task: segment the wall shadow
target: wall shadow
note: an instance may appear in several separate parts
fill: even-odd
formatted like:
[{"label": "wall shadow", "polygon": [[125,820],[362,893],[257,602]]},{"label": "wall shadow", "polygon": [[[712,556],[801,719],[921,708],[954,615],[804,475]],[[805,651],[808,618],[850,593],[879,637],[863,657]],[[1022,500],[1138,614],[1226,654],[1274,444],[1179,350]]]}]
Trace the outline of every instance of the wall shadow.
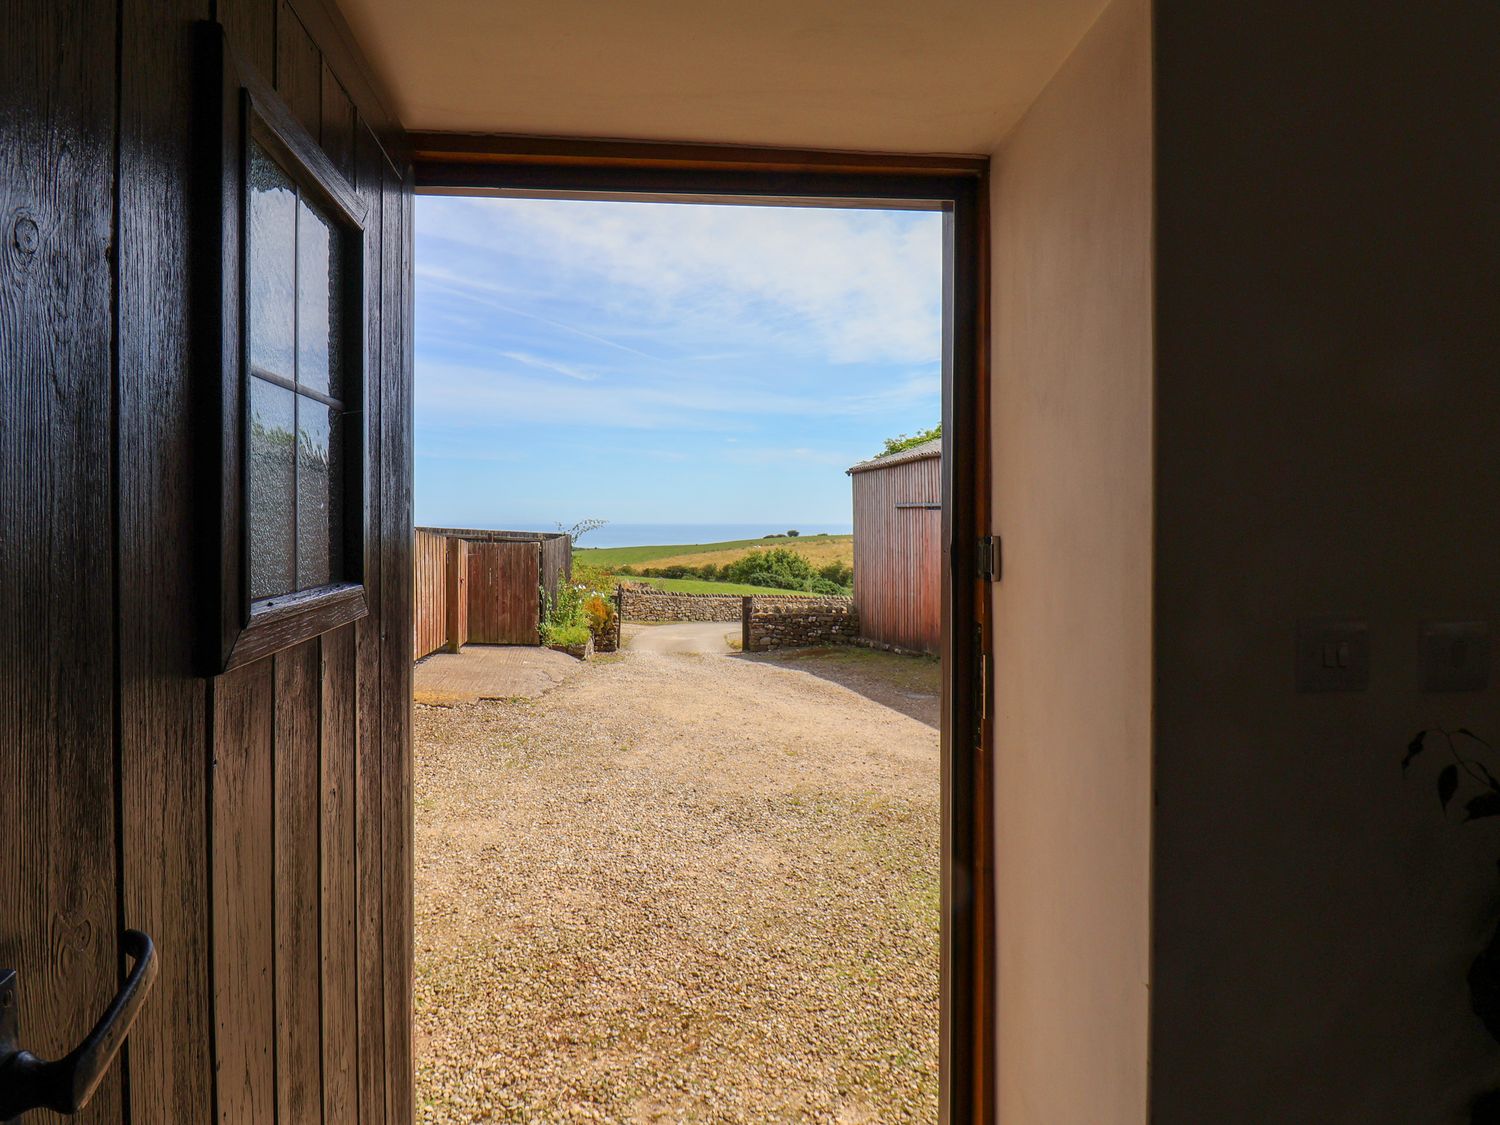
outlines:
[{"label": "wall shadow", "polygon": [[873,701],[916,720],[934,729],[940,729],[941,693],[941,669],[939,661],[934,657],[908,656],[858,647],[822,647],[754,653],[734,653],[732,659],[777,665],[793,669],[836,683]]}]

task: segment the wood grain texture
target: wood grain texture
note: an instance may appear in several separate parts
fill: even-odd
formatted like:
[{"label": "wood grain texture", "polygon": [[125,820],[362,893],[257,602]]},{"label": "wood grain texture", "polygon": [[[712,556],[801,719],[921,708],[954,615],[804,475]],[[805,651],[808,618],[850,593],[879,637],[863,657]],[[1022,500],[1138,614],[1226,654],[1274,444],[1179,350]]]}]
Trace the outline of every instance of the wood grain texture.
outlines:
[{"label": "wood grain texture", "polygon": [[[68,1051],[83,1037],[115,991],[118,971],[111,547],[111,261],[116,5],[89,0],[24,0],[8,5],[0,47],[0,417],[0,709],[5,716],[0,761],[7,811],[0,819],[0,964],[17,969],[24,1046],[47,1057]],[[113,1067],[85,1120],[114,1121],[120,1113],[120,1071]]]},{"label": "wood grain texture", "polygon": [[556,536],[542,539],[540,558],[541,584],[547,589],[549,598],[557,597],[559,584],[571,578],[572,562],[572,536]]},{"label": "wood grain texture", "polygon": [[277,1104],[275,1048],[277,1044],[275,990],[276,904],[273,855],[274,735],[274,681],[271,661],[263,661],[218,678],[213,687],[214,766],[212,788],[212,843],[213,977],[218,1121],[226,1123],[274,1122]]},{"label": "wood grain texture", "polygon": [[348,1120],[357,1116],[356,1057],[358,1046],[356,979],[357,963],[356,912],[356,837],[355,806],[358,745],[356,719],[358,688],[354,626],[347,626],[321,637],[321,890],[323,1112],[326,1123]]},{"label": "wood grain texture", "polygon": [[534,542],[496,542],[468,542],[468,641],[482,644],[536,644],[538,637],[541,544]]},{"label": "wood grain texture", "polygon": [[365,59],[337,5],[326,0],[292,0],[291,6],[313,40],[318,46],[333,74],[356,107],[360,127],[368,129],[395,166],[404,167],[409,158],[406,134],[390,107],[392,103],[387,91]]},{"label": "wood grain texture", "polygon": [[446,537],[424,529],[416,529],[413,540],[414,579],[413,641],[415,657],[419,659],[445,646],[449,637],[449,541]]},{"label": "wood grain texture", "polygon": [[468,639],[469,631],[468,572],[468,546],[465,540],[451,536],[446,541],[445,565],[447,622],[446,635],[448,652],[459,652]]},{"label": "wood grain texture", "polygon": [[317,639],[279,653],[273,659],[275,688],[274,813],[276,1081],[278,1120],[292,1122],[314,1121],[322,1113],[321,1016],[320,870],[319,759],[321,672]]},{"label": "wood grain texture", "polygon": [[225,670],[239,667],[316,638],[323,633],[357,621],[368,613],[368,601],[362,586],[350,583],[291,595],[256,605],[247,626],[236,633],[225,663]]},{"label": "wood grain texture", "polygon": [[381,547],[384,556],[382,602],[386,624],[382,698],[383,703],[384,938],[387,1048],[387,1111],[390,1122],[405,1125],[413,1119],[412,986],[413,911],[412,890],[412,655],[408,628],[412,610],[411,557],[413,526],[411,503],[412,399],[411,315],[413,263],[410,185],[397,170],[387,165],[383,187],[382,403],[383,455],[381,467],[383,501]]},{"label": "wood grain texture", "polygon": [[205,608],[194,595],[200,549],[196,411],[189,294],[192,288],[192,235],[189,218],[194,166],[191,139],[194,63],[192,21],[209,17],[209,0],[127,0],[121,5],[117,327],[117,494],[121,816],[123,925],[150,933],[161,953],[156,983],[128,1038],[130,1114],[135,1121],[207,1121],[213,1114],[213,1082],[208,820],[207,683],[197,673],[194,628]]},{"label": "wood grain texture", "polygon": [[854,535],[854,600],[859,614],[862,637],[903,648],[936,653],[942,641],[941,586],[942,553],[940,508],[901,506],[928,503],[941,505],[940,457],[928,457],[857,472],[852,475]]},{"label": "wood grain texture", "polygon": [[382,398],[380,387],[382,343],[382,215],[384,154],[372,133],[361,123],[356,134],[356,185],[369,207],[366,228],[366,302],[371,330],[367,333],[365,369],[371,379],[366,398],[369,478],[369,536],[365,581],[372,614],[356,624],[358,754],[355,777],[357,958],[356,989],[358,1043],[357,1064],[358,1109],[360,1122],[383,1122],[386,1111],[386,1069],[384,931],[382,750],[383,696],[382,628],[384,603],[382,593],[383,479],[378,471],[383,455]]},{"label": "wood grain texture", "polygon": [[414,531],[413,639],[416,659],[442,649],[455,653],[472,638],[481,643],[535,644],[537,578],[528,567],[505,567],[495,572],[487,560],[497,556],[484,555],[474,563],[485,577],[479,629],[486,638],[507,638],[482,640],[473,634],[470,619],[471,546],[476,549],[487,543],[524,543],[539,546],[539,584],[555,599],[560,584],[572,577],[572,539],[566,533],[421,527]]},{"label": "wood grain texture", "polygon": [[[0,963],[20,969],[24,1046],[54,1058],[78,1043],[114,993],[121,971],[116,935],[123,924],[147,930],[158,945],[160,974],[125,1049],[80,1121],[278,1122],[410,1119],[410,1034],[385,1035],[410,1012],[409,578],[384,598],[386,617],[348,625],[283,655],[208,681],[195,632],[216,618],[214,600],[199,582],[218,508],[203,495],[223,456],[212,430],[193,317],[220,274],[195,253],[202,232],[192,225],[205,167],[193,141],[204,105],[192,27],[217,14],[240,61],[267,82],[280,82],[325,159],[391,217],[368,233],[371,371],[388,380],[369,410],[379,426],[381,395],[391,402],[393,464],[382,467],[380,434],[370,440],[373,527],[395,534],[391,554],[408,567],[410,509],[409,188],[384,155],[400,148],[395,130],[362,145],[359,112],[371,84],[331,3],[305,0],[306,23],[276,0],[23,0],[8,6],[0,43],[0,578],[0,705],[7,717],[0,767],[11,813],[0,818]],[[310,25],[339,32],[328,55],[306,33]],[[391,708],[394,741],[382,737],[383,707]],[[383,492],[395,514],[381,520]]]},{"label": "wood grain texture", "polygon": [[323,100],[321,86],[323,67],[321,53],[295,12],[285,0],[281,0],[276,17],[276,47],[275,90],[301,125],[315,138],[320,137]]},{"label": "wood grain texture", "polygon": [[354,159],[355,111],[351,100],[325,58],[322,63],[320,141],[328,157],[347,179],[352,183],[355,177]]},{"label": "wood grain texture", "polygon": [[266,82],[274,85],[276,68],[278,0],[214,0],[217,17],[234,49],[239,63],[252,69]]}]

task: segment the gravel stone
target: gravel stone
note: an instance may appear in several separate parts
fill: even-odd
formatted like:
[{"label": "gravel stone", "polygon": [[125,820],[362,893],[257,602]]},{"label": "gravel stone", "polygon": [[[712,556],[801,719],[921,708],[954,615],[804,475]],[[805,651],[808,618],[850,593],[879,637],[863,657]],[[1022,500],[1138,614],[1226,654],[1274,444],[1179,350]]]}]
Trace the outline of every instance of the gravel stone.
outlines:
[{"label": "gravel stone", "polygon": [[420,1122],[937,1122],[939,857],[938,666],[934,661],[856,648],[744,656],[620,654],[600,658],[539,699],[416,708],[416,1001],[418,1116]]}]

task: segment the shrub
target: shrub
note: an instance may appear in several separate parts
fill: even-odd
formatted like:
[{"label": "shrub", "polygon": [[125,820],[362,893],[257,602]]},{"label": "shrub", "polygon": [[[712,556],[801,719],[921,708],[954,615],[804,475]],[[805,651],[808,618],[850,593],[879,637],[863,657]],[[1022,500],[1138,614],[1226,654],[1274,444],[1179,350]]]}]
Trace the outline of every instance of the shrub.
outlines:
[{"label": "shrub", "polygon": [[571,631],[576,627],[583,630],[586,640],[587,630],[583,607],[586,587],[579,583],[559,581],[556,597],[549,597],[545,586],[540,588],[543,612],[538,631],[542,642],[546,644],[583,643],[579,641],[566,641],[557,639],[564,635],[574,635]]},{"label": "shrub", "polygon": [[573,647],[585,645],[590,639],[590,631],[587,625],[579,623],[560,626],[544,626],[544,632],[543,639],[545,644],[550,645]]},{"label": "shrub", "polygon": [[590,591],[608,594],[619,584],[615,574],[634,575],[635,571],[629,567],[622,567],[615,573],[603,567],[575,561],[573,568],[573,582],[583,585]]},{"label": "shrub", "polygon": [[597,641],[603,638],[613,638],[617,614],[614,603],[602,594],[596,592],[589,595],[583,603],[584,616],[588,631]]},{"label": "shrub", "polygon": [[820,568],[817,573],[819,577],[841,587],[848,587],[852,585],[853,577],[853,570],[851,566],[840,561],[835,560]]},{"label": "shrub", "polygon": [[800,531],[793,529],[786,532],[786,536],[795,538],[800,536]]},{"label": "shrub", "polygon": [[[811,564],[800,554],[786,547],[775,547],[765,550],[757,551],[724,566],[721,571],[723,577],[733,581],[791,589],[800,589],[805,581],[816,576]],[[751,575],[767,576],[775,580],[764,582],[752,582]]]}]

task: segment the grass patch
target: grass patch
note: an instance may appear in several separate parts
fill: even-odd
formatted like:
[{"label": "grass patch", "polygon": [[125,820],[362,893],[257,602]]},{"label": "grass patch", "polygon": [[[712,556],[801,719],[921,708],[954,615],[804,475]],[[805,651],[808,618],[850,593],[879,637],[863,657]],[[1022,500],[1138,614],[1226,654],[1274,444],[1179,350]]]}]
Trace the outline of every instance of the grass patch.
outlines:
[{"label": "grass patch", "polygon": [[700,544],[659,545],[609,548],[574,548],[574,559],[602,567],[645,564],[660,565],[700,565],[706,562],[726,563],[760,548],[785,547],[807,556],[813,562],[843,561],[852,563],[852,535],[825,535],[767,538]]}]

